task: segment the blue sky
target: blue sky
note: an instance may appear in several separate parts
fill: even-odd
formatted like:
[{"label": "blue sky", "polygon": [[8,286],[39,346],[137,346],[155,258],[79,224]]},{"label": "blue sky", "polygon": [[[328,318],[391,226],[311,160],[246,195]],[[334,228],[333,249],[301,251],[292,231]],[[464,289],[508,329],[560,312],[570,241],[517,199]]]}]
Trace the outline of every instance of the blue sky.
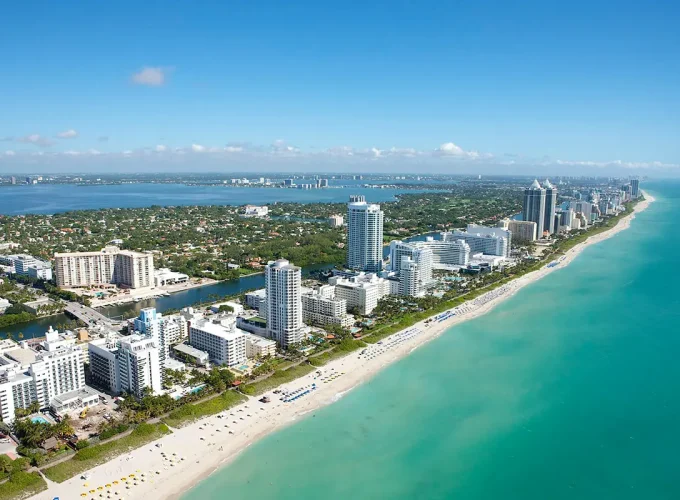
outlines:
[{"label": "blue sky", "polygon": [[464,172],[489,171],[515,173],[531,169],[568,172],[674,172],[680,164],[680,6],[678,2],[524,1],[453,0],[445,2],[413,1],[374,2],[242,1],[202,2],[7,2],[2,8],[0,44],[4,52],[0,94],[0,171],[110,169],[146,170],[183,169],[338,169]]}]

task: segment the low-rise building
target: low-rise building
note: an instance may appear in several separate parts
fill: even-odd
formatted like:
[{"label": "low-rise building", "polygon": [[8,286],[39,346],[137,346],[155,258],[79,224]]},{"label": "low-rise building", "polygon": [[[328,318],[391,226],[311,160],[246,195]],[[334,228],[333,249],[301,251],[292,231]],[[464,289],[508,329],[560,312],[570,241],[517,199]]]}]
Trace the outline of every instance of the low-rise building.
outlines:
[{"label": "low-rise building", "polygon": [[244,215],[248,217],[266,217],[269,210],[267,206],[246,205],[244,208]]},{"label": "low-rise building", "polygon": [[236,318],[232,316],[214,320],[204,319],[192,322],[189,332],[189,342],[191,346],[209,353],[211,362],[231,367],[240,365],[246,361],[246,349],[245,332],[236,327]]},{"label": "low-rise building", "polygon": [[266,301],[266,289],[261,289],[246,293],[245,296],[246,305],[250,307],[259,311],[261,307]]},{"label": "low-rise building", "polygon": [[379,277],[375,274],[362,272],[348,278],[344,278],[340,276],[334,276],[329,279],[329,284],[334,286],[334,296],[338,298],[346,301],[347,312],[350,312],[356,309],[360,315],[369,315],[377,305],[379,300],[390,293],[390,284],[388,280]]},{"label": "low-rise building", "polygon": [[185,283],[189,281],[189,276],[186,274],[172,271],[168,268],[154,269],[154,283],[156,287]]},{"label": "low-rise building", "polygon": [[238,315],[243,314],[243,306],[239,303],[232,301],[228,301],[224,302],[218,303],[211,305],[210,310],[214,313],[219,313],[222,306],[226,306],[226,308],[230,314]]},{"label": "low-rise building", "polygon": [[178,358],[191,361],[193,363],[200,366],[207,366],[209,363],[210,357],[208,352],[197,349],[187,344],[178,344],[173,346],[173,350]]},{"label": "low-rise building", "polygon": [[305,324],[322,326],[329,325],[337,325],[346,328],[352,327],[354,320],[352,315],[347,314],[347,300],[335,297],[335,287],[331,285],[325,285],[310,293],[302,294],[302,301],[303,321]]},{"label": "low-rise building", "polygon": [[276,352],[276,341],[264,337],[249,333],[245,333],[246,347],[246,354],[247,358],[262,358],[268,356],[275,356]]}]

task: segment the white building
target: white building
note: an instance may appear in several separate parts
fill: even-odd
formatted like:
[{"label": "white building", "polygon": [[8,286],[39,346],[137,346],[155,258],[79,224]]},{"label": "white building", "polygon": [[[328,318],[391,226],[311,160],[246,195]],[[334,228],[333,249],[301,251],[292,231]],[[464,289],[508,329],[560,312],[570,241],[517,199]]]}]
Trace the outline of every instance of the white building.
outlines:
[{"label": "white building", "polygon": [[245,301],[248,306],[259,311],[261,306],[266,300],[266,289],[259,289],[245,294]]},{"label": "white building", "polygon": [[239,303],[232,301],[223,302],[211,305],[210,310],[214,313],[218,313],[221,306],[226,306],[231,309],[230,314],[239,315],[243,314],[244,310],[243,306]]},{"label": "white building", "polygon": [[208,366],[210,358],[209,353],[195,348],[189,345],[185,344],[180,344],[173,346],[173,350],[179,354],[183,358],[188,358],[194,363],[200,366]]},{"label": "white building", "polygon": [[168,268],[162,268],[154,270],[154,285],[157,287],[185,283],[189,281],[189,276],[183,273],[176,272],[172,271]]},{"label": "white building", "polygon": [[401,267],[405,261],[404,258],[407,257],[418,266],[418,285],[419,295],[421,295],[432,280],[432,271],[434,260],[433,251],[431,247],[433,239],[422,242],[406,243],[398,240],[390,242],[390,269],[400,277]]},{"label": "white building", "polygon": [[[153,394],[160,394],[162,390],[162,372],[160,360],[160,350],[154,338],[141,335],[134,334],[129,336],[121,338],[118,344],[119,348],[116,353],[116,359],[118,366],[118,379],[120,388],[117,392],[128,392],[139,398],[143,396],[146,388],[150,388]],[[92,352],[90,354],[92,360]]]},{"label": "white building", "polygon": [[37,401],[41,408],[48,408],[56,398],[85,388],[83,352],[80,347],[75,345],[75,339],[66,338],[50,328],[42,345],[45,350],[35,351],[22,342],[20,346],[10,340],[4,340],[0,346],[0,413],[4,422],[9,423],[14,419],[16,408],[25,408]]},{"label": "white building", "polygon": [[334,276],[329,279],[329,284],[334,286],[335,297],[346,301],[348,312],[356,308],[359,314],[364,315],[370,314],[377,305],[379,300],[390,293],[390,284],[389,280],[379,277],[375,274],[371,273],[359,273],[361,274],[347,278],[339,276]]},{"label": "white building", "polygon": [[27,274],[29,277],[43,280],[48,281],[52,280],[53,275],[52,270],[51,264],[46,262],[41,262],[28,266],[27,270]]},{"label": "white building", "polygon": [[236,327],[236,318],[232,316],[219,320],[211,321],[206,318],[192,323],[190,327],[189,342],[192,347],[209,353],[211,362],[232,367],[242,365],[246,360],[246,341],[245,332]]},{"label": "white building", "polygon": [[289,345],[301,342],[303,337],[302,327],[303,329],[301,291],[301,269],[291,264],[286,259],[280,259],[268,263],[265,269],[266,289],[266,304],[267,335],[278,342],[285,350]]},{"label": "white building", "polygon": [[92,285],[115,284],[125,287],[132,288],[150,287],[154,285],[154,270],[152,254],[121,250],[117,247],[109,246],[98,252],[55,253],[55,269],[57,285],[61,287],[84,287]]},{"label": "white building", "polygon": [[468,223],[467,232],[457,231],[442,233],[442,237],[444,241],[464,240],[470,247],[472,254],[481,253],[488,255],[493,255],[503,257],[510,257],[511,243],[512,236],[510,231],[500,228],[491,228]]},{"label": "white building", "polygon": [[331,227],[339,227],[343,226],[344,222],[344,219],[342,215],[331,215],[329,218],[329,223]]},{"label": "white building", "polygon": [[351,196],[347,211],[347,264],[350,269],[372,272],[379,272],[382,268],[383,230],[383,214],[379,205],[366,203],[364,196]]},{"label": "white building", "polygon": [[249,333],[245,333],[246,353],[247,358],[255,358],[259,357],[262,358],[268,356],[275,356],[276,352],[276,342],[270,339]]},{"label": "white building", "polygon": [[399,295],[418,297],[423,296],[432,280],[432,250],[428,248],[421,248],[414,252],[412,257],[405,255],[402,258],[399,273]]},{"label": "white building", "polygon": [[463,240],[458,240],[448,241],[443,239],[438,241],[428,236],[425,242],[419,242],[418,245],[426,245],[432,252],[432,266],[434,269],[441,268],[445,268],[453,266],[466,266],[469,262],[471,254],[471,247]]},{"label": "white building", "polygon": [[268,215],[269,208],[265,206],[245,205],[244,210],[244,215],[250,217],[264,217]]},{"label": "white building", "polygon": [[343,299],[335,297],[335,287],[331,285],[325,285],[312,292],[302,295],[302,300],[303,320],[305,324],[322,326],[335,324],[347,329],[352,326],[354,322],[353,316],[347,314],[347,302]]},{"label": "white building", "polygon": [[35,362],[31,364],[28,372],[34,381],[36,398],[40,403],[42,409],[49,406],[52,399],[63,394],[83,388],[85,384],[83,355],[81,349],[74,346],[63,346],[46,352],[42,352],[38,354]]}]

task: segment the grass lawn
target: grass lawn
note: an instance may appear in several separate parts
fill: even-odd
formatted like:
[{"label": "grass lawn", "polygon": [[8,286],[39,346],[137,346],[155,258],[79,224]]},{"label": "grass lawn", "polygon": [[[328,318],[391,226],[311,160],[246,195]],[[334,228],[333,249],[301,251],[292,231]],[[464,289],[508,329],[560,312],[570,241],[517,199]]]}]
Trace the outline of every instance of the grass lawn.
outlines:
[{"label": "grass lawn", "polygon": [[282,384],[292,381],[305,375],[315,370],[314,366],[307,364],[300,364],[300,365],[283,370],[277,370],[269,377],[261,381],[241,386],[240,389],[244,394],[251,395],[260,395]]},{"label": "grass lawn", "polygon": [[62,482],[96,466],[106,462],[119,455],[140,447],[171,432],[165,424],[152,424],[142,423],[132,433],[122,438],[86,448],[77,452],[72,459],[43,470],[44,475],[55,482]]},{"label": "grass lawn", "polygon": [[355,351],[367,346],[367,344],[360,340],[353,340],[349,339],[333,347],[333,349],[318,355],[313,355],[308,358],[310,363],[315,366],[323,366],[329,362],[347,355]]},{"label": "grass lawn", "polygon": [[9,480],[0,485],[0,500],[17,500],[27,498],[47,489],[47,484],[37,472],[29,473],[21,471],[12,474]]},{"label": "grass lawn", "polygon": [[192,422],[204,416],[213,415],[230,408],[248,399],[239,392],[230,390],[211,399],[194,404],[187,404],[173,411],[163,420],[167,425],[177,428]]}]

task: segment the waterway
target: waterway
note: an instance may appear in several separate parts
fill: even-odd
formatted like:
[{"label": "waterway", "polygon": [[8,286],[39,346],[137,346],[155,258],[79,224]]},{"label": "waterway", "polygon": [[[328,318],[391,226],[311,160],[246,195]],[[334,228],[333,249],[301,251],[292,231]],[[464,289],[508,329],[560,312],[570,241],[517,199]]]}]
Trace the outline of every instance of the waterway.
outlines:
[{"label": "waterway", "polygon": [[34,214],[50,214],[76,210],[111,208],[136,208],[157,205],[161,206],[202,205],[221,205],[270,204],[282,202],[311,203],[331,203],[346,202],[351,194],[363,195],[372,202],[393,201],[398,194],[423,192],[425,190],[405,189],[396,187],[374,188],[365,187],[361,184],[347,185],[345,180],[342,186],[331,186],[327,188],[305,190],[292,188],[240,187],[215,185],[207,186],[197,186],[181,184],[162,184],[148,183],[82,186],[73,184],[49,184],[4,186],[0,187],[0,214],[7,215]]}]

